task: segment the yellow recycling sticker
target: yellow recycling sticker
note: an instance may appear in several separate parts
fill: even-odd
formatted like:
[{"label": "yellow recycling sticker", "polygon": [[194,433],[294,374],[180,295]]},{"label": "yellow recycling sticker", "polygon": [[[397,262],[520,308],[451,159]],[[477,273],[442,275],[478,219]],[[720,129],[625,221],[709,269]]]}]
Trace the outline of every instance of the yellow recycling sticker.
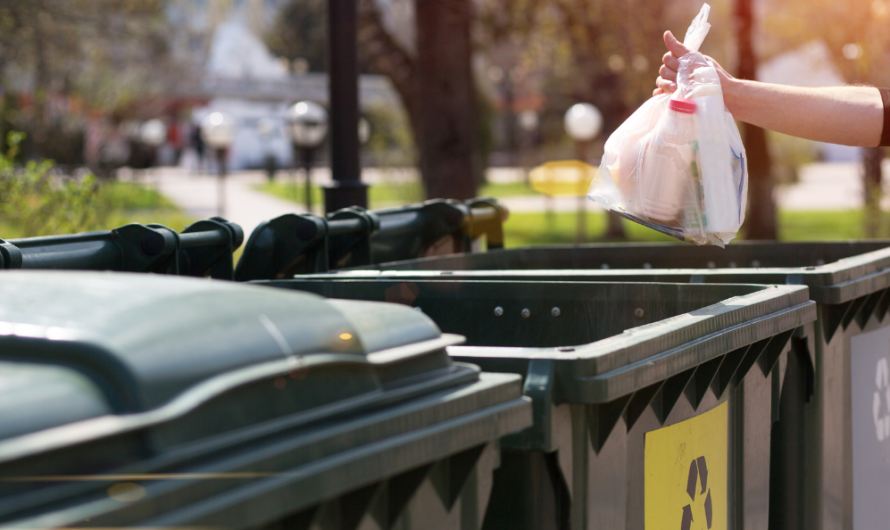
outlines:
[{"label": "yellow recycling sticker", "polygon": [[727,530],[728,444],[728,410],[725,402],[710,411],[674,425],[646,433],[645,438],[644,461],[645,480],[644,487],[645,530]]}]

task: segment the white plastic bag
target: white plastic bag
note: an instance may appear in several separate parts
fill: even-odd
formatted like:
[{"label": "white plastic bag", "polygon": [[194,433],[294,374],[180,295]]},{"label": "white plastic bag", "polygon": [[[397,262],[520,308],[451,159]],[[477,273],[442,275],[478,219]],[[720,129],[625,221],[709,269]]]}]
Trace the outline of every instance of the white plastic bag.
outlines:
[{"label": "white plastic bag", "polygon": [[733,239],[744,221],[747,191],[747,159],[738,129],[731,114],[726,110],[717,71],[698,50],[710,27],[707,21],[710,7],[706,3],[688,30],[683,43],[691,52],[679,59],[678,88],[674,95],[656,95],[641,106],[607,140],[603,158],[587,196],[608,210],[682,240],[700,244],[724,245]]}]

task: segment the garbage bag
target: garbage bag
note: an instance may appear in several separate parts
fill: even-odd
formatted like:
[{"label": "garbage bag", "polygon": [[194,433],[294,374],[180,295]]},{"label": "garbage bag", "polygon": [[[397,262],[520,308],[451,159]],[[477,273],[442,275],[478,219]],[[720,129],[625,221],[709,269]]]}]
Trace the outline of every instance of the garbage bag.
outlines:
[{"label": "garbage bag", "polygon": [[678,88],[674,94],[654,96],[633,113],[606,141],[603,158],[587,196],[606,209],[666,234],[688,242],[723,246],[733,239],[744,221],[747,191],[747,158],[735,120],[725,106],[718,73],[712,63],[698,51],[710,27],[707,21],[710,8],[705,4],[685,35],[684,45],[691,51],[679,59]]}]

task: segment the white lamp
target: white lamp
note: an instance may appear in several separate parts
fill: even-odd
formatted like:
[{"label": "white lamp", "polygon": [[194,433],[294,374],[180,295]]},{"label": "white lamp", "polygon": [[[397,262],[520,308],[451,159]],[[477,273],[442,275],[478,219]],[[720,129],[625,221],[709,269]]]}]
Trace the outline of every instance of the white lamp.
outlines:
[{"label": "white lamp", "polygon": [[235,123],[233,118],[227,113],[219,111],[214,111],[206,116],[201,122],[201,131],[202,137],[205,143],[212,148],[217,149],[226,149],[231,145],[234,140],[235,132]]},{"label": "white lamp", "polygon": [[291,106],[287,111],[286,118],[288,125],[288,132],[294,145],[299,148],[313,149],[319,146],[324,140],[327,134],[328,126],[328,114],[322,106],[312,101],[301,101]]},{"label": "white lamp", "polygon": [[153,147],[159,147],[167,140],[167,128],[163,121],[159,119],[153,119],[146,122],[140,127],[139,136],[142,142]]},{"label": "white lamp", "polygon": [[594,106],[588,103],[578,103],[569,108],[564,117],[564,126],[567,134],[574,140],[578,142],[583,142],[593,140],[601,131],[603,123],[603,117],[599,110]]}]

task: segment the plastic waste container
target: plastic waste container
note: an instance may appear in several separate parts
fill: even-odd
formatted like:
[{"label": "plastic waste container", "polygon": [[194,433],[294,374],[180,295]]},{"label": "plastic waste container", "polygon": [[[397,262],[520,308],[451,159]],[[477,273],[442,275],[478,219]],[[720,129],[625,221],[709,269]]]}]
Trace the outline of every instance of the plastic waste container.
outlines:
[{"label": "plastic waste container", "polygon": [[484,529],[609,529],[766,528],[768,522],[771,426],[778,417],[779,392],[793,332],[817,318],[805,286],[706,285],[611,282],[532,282],[362,279],[329,277],[325,280],[310,276],[260,283],[272,287],[305,290],[333,298],[397,302],[414,306],[430,316],[444,331],[465,334],[469,346],[448,348],[454,358],[479,365],[484,371],[521,374],[524,379],[524,394],[533,399],[534,427],[506,439]]},{"label": "plastic waste container", "polygon": [[0,241],[0,269],[40,269],[107,270],[123,272],[147,272],[191,276],[207,276],[219,279],[233,280],[233,252],[243,243],[243,231],[240,226],[217,217],[193,223],[180,233],[158,224],[130,224],[111,230]]},{"label": "plastic waste container", "polygon": [[419,257],[471,251],[484,236],[488,250],[503,248],[503,222],[507,217],[507,210],[492,199],[478,198],[463,202],[438,199],[415,205],[371,211],[360,208],[348,208],[334,212],[324,218],[309,214],[287,214],[260,224],[250,236],[238,264],[234,278],[239,281],[285,278],[293,274],[310,273]]},{"label": "plastic waste container", "polygon": [[484,516],[494,468],[499,464],[498,438],[531,425],[530,403],[522,396],[519,376],[480,373],[477,367],[451,361],[444,348],[463,339],[441,333],[427,316],[396,305],[326,300],[309,294],[279,291],[232,283],[150,275],[74,272],[18,271],[0,273],[0,523],[5,528],[93,527],[342,528],[479,528]]},{"label": "plastic waste container", "polygon": [[863,529],[884,527],[890,518],[890,398],[890,377],[886,376],[890,355],[890,241],[865,241],[792,243],[764,242],[739,242],[722,248],[669,244],[614,244],[523,248],[385,264],[378,267],[396,272],[358,271],[346,274],[405,280],[412,278],[507,279],[512,281],[573,280],[715,282],[802,284],[809,286],[810,299],[818,303],[818,318],[813,331],[796,341],[782,401],[782,418],[774,437],[773,501],[771,505],[771,529]]}]

